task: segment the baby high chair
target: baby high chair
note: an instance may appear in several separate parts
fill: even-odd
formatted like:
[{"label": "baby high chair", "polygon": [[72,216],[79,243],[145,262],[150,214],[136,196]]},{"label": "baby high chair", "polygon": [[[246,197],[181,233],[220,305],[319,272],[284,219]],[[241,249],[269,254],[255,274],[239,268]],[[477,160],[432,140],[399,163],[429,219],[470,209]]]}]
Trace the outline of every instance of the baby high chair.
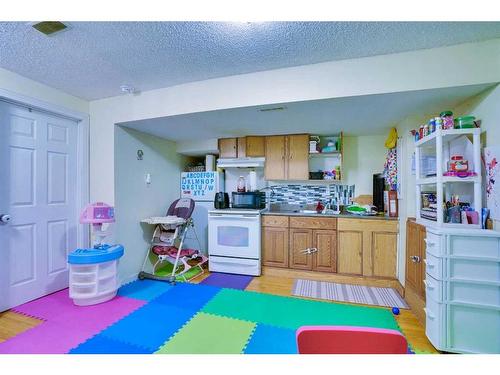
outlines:
[{"label": "baby high chair", "polygon": [[[187,234],[190,230],[194,235],[199,247],[200,245],[191,216],[195,206],[194,200],[186,198],[175,200],[170,206],[167,212],[167,216],[159,217],[151,217],[141,221],[145,223],[156,225],[152,238],[150,247],[143,264],[142,270],[138,276],[141,281],[146,278],[174,283],[177,278],[188,281],[198,276],[204,272],[202,265],[209,259],[198,250],[182,248]],[[158,268],[165,262],[170,262],[173,266],[172,273],[168,276],[162,276],[157,273]],[[150,258],[156,259],[154,264],[152,273],[144,272]],[[186,273],[194,267],[198,267],[201,272],[189,278],[186,277]],[[194,260],[198,260],[197,264],[192,264]]]}]

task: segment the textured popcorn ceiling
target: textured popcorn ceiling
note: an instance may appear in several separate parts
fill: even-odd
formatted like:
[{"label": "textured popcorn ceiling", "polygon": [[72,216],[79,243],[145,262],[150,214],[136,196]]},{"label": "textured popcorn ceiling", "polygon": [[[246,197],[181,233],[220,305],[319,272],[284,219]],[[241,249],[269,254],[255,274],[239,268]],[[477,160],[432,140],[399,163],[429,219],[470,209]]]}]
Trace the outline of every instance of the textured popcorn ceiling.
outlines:
[{"label": "textured popcorn ceiling", "polygon": [[259,71],[321,62],[444,46],[500,37],[500,23],[412,22],[407,23],[399,22],[270,22],[266,23],[172,22],[69,22],[70,29],[50,37],[41,34],[25,22],[0,22],[0,66],[14,72],[85,99],[97,99],[121,94],[119,85],[130,84],[142,91],[212,78]]}]

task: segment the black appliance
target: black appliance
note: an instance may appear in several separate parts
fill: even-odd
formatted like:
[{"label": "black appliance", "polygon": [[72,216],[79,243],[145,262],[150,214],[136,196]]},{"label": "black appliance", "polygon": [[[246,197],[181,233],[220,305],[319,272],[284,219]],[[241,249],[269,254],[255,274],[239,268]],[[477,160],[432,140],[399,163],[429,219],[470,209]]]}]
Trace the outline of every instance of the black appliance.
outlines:
[{"label": "black appliance", "polygon": [[225,209],[229,208],[230,204],[229,203],[229,197],[228,193],[222,192],[218,192],[215,194],[214,203],[214,208],[217,209]]},{"label": "black appliance", "polygon": [[384,212],[384,197],[385,183],[385,179],[382,173],[378,173],[380,174],[374,174],[373,177],[373,206],[375,206],[378,212]]},{"label": "black appliance", "polygon": [[266,198],[265,192],[254,191],[252,192],[232,192],[232,208],[251,209],[264,209],[266,204],[265,201],[265,196]]}]

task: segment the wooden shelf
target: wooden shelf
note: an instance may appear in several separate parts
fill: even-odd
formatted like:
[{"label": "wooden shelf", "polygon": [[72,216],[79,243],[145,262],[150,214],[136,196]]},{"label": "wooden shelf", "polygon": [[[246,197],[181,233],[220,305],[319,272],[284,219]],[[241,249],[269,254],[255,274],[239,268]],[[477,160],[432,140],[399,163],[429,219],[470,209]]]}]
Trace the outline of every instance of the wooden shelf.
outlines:
[{"label": "wooden shelf", "polygon": [[309,157],[338,157],[341,155],[341,151],[334,151],[336,152],[320,153],[309,153]]}]

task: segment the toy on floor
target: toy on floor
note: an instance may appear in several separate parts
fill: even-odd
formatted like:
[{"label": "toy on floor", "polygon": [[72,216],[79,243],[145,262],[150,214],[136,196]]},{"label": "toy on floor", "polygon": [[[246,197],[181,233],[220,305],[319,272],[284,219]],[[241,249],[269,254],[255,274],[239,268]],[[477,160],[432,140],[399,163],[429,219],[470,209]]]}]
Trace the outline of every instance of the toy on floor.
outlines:
[{"label": "toy on floor", "polygon": [[104,239],[111,234],[111,223],[115,222],[114,212],[114,208],[102,202],[97,202],[86,206],[80,217],[80,223],[85,224],[91,224],[91,238],[92,248],[80,249],[76,249],[68,255],[68,260],[70,272],[69,279],[69,295],[73,300],[74,304],[82,306],[101,303],[109,300],[115,297],[119,286],[117,278],[117,265],[119,258],[123,257],[124,249],[122,245],[111,245],[104,243]]},{"label": "toy on floor", "polygon": [[[200,249],[200,243],[196,234],[191,216],[195,206],[194,200],[187,198],[182,199],[178,199],[171,204],[167,212],[167,216],[159,217],[151,217],[143,220],[140,222],[156,225],[151,242],[150,248],[145,258],[141,271],[138,276],[141,281],[146,278],[155,280],[166,281],[173,283],[178,279],[186,281],[190,280],[204,273],[203,266],[209,259],[198,250],[184,248],[184,243],[188,231],[192,231]],[[162,274],[160,267],[165,262],[173,265],[168,275]],[[144,271],[151,258],[156,259],[151,273]]]},{"label": "toy on floor", "polygon": [[392,313],[395,315],[399,315],[400,313],[400,311],[398,307],[393,307],[392,309]]},{"label": "toy on floor", "polygon": [[298,329],[296,333],[296,337],[299,354],[406,354],[408,350],[408,345],[404,336],[398,330],[366,327],[344,326],[303,326]]}]

